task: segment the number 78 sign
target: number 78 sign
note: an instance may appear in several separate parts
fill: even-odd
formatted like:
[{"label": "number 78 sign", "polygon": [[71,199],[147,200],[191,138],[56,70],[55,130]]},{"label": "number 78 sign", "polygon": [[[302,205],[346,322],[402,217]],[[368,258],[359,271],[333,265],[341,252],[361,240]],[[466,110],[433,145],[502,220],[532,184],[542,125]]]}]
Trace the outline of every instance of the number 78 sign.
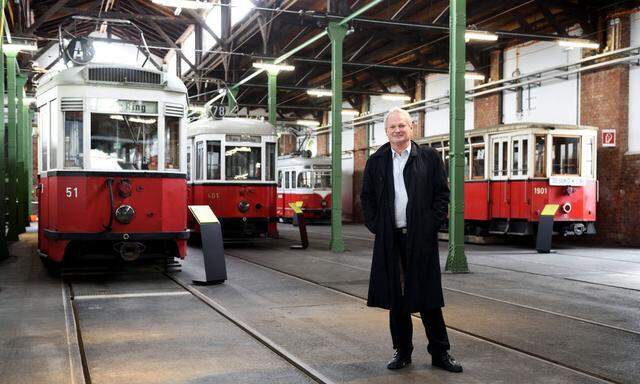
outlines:
[{"label": "number 78 sign", "polygon": [[615,147],[616,145],[616,130],[614,129],[602,129],[601,131],[602,147]]}]

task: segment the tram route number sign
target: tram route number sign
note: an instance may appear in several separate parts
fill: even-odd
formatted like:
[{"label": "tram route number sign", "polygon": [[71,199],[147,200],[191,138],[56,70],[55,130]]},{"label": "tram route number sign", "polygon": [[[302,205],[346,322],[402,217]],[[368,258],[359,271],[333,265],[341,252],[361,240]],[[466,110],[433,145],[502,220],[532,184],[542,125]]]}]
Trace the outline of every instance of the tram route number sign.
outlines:
[{"label": "tram route number sign", "polygon": [[212,117],[218,119],[222,119],[227,114],[228,108],[226,105],[222,104],[212,104],[210,107],[210,113]]},{"label": "tram route number sign", "polygon": [[86,37],[76,37],[71,40],[67,45],[64,51],[66,57],[66,61],[71,61],[76,64],[83,65],[88,63],[94,58],[95,51],[92,40]]},{"label": "tram route number sign", "polygon": [[601,132],[602,143],[602,147],[615,147],[616,145],[616,130],[614,129],[602,129]]}]

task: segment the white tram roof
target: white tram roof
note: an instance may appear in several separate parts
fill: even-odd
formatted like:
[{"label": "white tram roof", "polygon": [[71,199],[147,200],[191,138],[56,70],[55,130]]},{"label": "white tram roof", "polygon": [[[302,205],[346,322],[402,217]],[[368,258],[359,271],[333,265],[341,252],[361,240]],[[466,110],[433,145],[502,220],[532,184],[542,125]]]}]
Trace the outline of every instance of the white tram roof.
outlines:
[{"label": "white tram roof", "polygon": [[327,156],[306,157],[296,156],[282,156],[278,158],[278,168],[291,167],[299,166],[316,165],[331,165],[331,158]]},{"label": "white tram roof", "polygon": [[220,119],[215,119],[208,117],[196,120],[188,124],[187,137],[192,137],[203,134],[234,134],[257,135],[276,135],[276,128],[268,122],[257,119],[234,117],[227,117]]},{"label": "white tram roof", "polygon": [[[115,86],[137,88],[154,88],[172,92],[187,93],[187,89],[184,84],[176,75],[154,69],[144,68],[137,66],[118,64],[107,64],[92,63],[82,66],[75,66],[57,71],[53,71],[46,74],[39,80],[36,95],[37,96],[54,87],[59,86],[68,85]],[[117,81],[110,81],[110,74],[120,70],[129,71],[132,81],[123,82]],[[99,80],[94,80],[90,79],[89,70],[96,69],[100,70],[101,75]],[[152,77],[157,78],[158,74],[160,79],[160,84],[146,81]],[[120,78],[120,74],[113,78]]]},{"label": "white tram roof", "polygon": [[[597,127],[585,125],[556,124],[532,122],[522,122],[520,123],[502,124],[500,125],[478,129],[465,130],[465,137],[476,136],[480,136],[486,134],[498,134],[522,131],[525,130],[546,130],[550,131],[555,130],[587,130],[598,131]],[[449,133],[425,137],[418,140],[421,143],[448,139]]]}]

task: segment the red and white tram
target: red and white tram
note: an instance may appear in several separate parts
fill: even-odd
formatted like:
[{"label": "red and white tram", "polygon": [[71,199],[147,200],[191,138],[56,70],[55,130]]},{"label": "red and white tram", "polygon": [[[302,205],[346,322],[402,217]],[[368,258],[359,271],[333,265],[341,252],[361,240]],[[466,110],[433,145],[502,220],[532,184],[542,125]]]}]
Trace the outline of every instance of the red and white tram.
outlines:
[{"label": "red and white tram", "polygon": [[[532,234],[546,204],[558,204],[559,208],[554,219],[554,231],[564,235],[595,234],[596,206],[598,195],[598,186],[596,176],[597,128],[586,126],[520,123],[499,126],[487,129],[476,129],[465,132],[465,198],[464,205],[466,232],[479,235],[485,233],[523,235]],[[441,154],[448,171],[449,146],[448,135],[424,138],[420,143],[434,148]]]},{"label": "red and white tram", "polygon": [[185,257],[188,234],[186,226],[186,203],[187,199],[185,137],[186,86],[176,76],[160,71],[120,65],[89,65],[70,68],[44,76],[39,82],[36,97],[38,110],[39,142],[38,163],[39,167],[38,188],[39,214],[38,250],[46,264],[57,266],[66,258],[79,255],[109,255],[127,260],[156,257]]},{"label": "red and white tram", "polygon": [[[227,117],[220,119],[206,117],[189,123],[187,145],[189,169],[189,205],[209,205],[221,223],[224,238],[251,237],[263,235],[277,236],[276,193],[276,149],[277,137],[275,128],[267,122],[258,119]],[[188,227],[197,230],[197,224],[191,220]]]},{"label": "red and white tram", "polygon": [[327,157],[316,157],[312,158],[299,156],[291,156],[279,158],[278,169],[278,195],[277,204],[279,217],[287,221],[292,220],[294,213],[289,203],[303,201],[302,209],[305,220],[321,222],[330,220],[331,210],[331,159]]}]

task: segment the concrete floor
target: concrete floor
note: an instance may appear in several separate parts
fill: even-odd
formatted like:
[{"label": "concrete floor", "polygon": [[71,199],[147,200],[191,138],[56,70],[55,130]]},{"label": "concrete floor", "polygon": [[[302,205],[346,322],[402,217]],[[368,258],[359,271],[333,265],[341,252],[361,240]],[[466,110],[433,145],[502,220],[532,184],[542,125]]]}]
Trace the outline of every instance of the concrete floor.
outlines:
[{"label": "concrete floor", "polygon": [[[281,239],[226,246],[228,281],[220,286],[195,287],[266,337],[330,379],[340,383],[640,383],[640,250],[560,247],[555,254],[540,255],[522,246],[467,246],[467,254],[472,274],[443,276],[446,306],[444,311],[454,356],[464,364],[464,374],[453,374],[431,367],[426,350],[426,340],[419,319],[414,319],[414,360],[409,368],[392,372],[384,367],[392,353],[386,311],[365,306],[373,237],[361,226],[344,226],[346,253],[335,254],[328,251],[329,226],[309,226],[311,247],[305,251],[291,250],[287,247],[296,240],[297,228],[280,225]],[[310,382],[306,376],[159,272],[139,271],[120,275],[72,279],[85,353],[92,383],[287,383]],[[34,254],[35,240],[31,233],[11,247],[15,257],[0,264],[0,383],[70,383],[69,355],[62,302],[62,282],[46,275]],[[202,255],[198,244],[192,244],[181,272],[173,276],[187,285],[201,273]],[[446,258],[446,243],[441,243],[441,256]]]}]

